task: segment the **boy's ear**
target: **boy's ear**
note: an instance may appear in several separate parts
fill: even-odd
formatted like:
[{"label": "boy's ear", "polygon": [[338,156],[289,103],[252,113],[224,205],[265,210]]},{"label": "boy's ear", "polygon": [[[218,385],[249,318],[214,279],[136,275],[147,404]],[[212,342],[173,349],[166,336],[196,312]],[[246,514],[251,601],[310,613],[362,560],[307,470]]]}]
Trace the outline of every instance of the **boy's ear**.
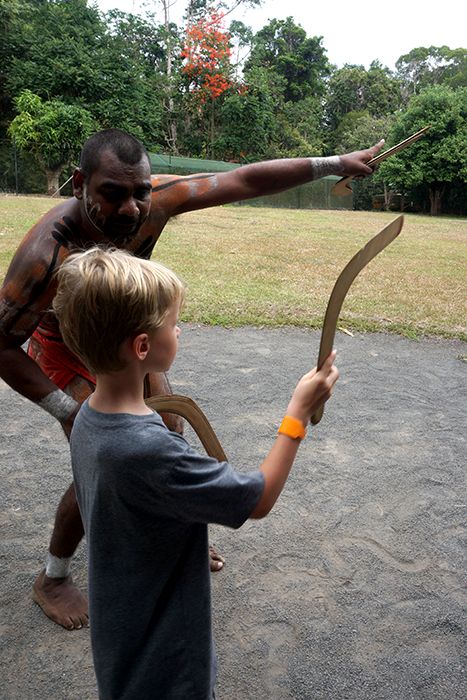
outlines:
[{"label": "boy's ear", "polygon": [[78,200],[83,198],[84,179],[84,174],[80,168],[75,168],[72,178],[72,184],[73,194]]},{"label": "boy's ear", "polygon": [[136,356],[140,360],[144,360],[146,357],[149,350],[149,338],[147,333],[141,333],[134,337],[132,344],[132,349]]}]

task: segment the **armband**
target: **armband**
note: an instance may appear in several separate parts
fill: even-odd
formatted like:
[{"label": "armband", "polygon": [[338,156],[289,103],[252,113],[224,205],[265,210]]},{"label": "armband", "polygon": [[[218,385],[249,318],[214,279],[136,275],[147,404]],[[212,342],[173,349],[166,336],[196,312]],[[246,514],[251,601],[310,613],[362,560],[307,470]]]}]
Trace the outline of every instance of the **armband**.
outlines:
[{"label": "armband", "polygon": [[336,155],[335,156],[325,157],[316,157],[310,158],[313,171],[313,179],[319,179],[326,176],[333,175],[343,175],[343,168],[341,158]]},{"label": "armband", "polygon": [[303,439],[306,435],[306,431],[304,426],[302,422],[298,419],[291,416],[286,415],[283,419],[281,424],[278,430],[278,434],[283,434],[294,439]]},{"label": "armband", "polygon": [[63,423],[76,411],[80,404],[66,393],[60,389],[56,389],[39,401],[35,403],[59,421]]},{"label": "armband", "polygon": [[52,578],[64,578],[68,577],[70,573],[71,564],[72,558],[60,558],[53,555],[47,552],[46,567],[46,573],[47,577]]}]

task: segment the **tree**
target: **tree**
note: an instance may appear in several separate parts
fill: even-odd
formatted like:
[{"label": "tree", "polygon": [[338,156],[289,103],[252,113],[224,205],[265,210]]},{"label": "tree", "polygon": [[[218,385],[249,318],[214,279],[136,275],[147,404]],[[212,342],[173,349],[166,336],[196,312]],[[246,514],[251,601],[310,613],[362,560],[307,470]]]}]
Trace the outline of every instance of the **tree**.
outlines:
[{"label": "tree", "polygon": [[21,30],[25,5],[18,0],[3,0],[0,4],[0,34],[1,38],[0,45],[0,137],[2,136],[7,127],[13,113],[14,108],[10,91],[7,84],[11,69],[11,65],[15,57],[21,53]]},{"label": "tree", "polygon": [[[349,112],[342,117],[333,135],[335,145],[334,152],[338,154],[343,154],[371,146],[383,138],[387,139],[391,132],[391,128],[395,118],[392,114],[380,117],[374,117],[367,110]],[[360,181],[356,180],[352,183],[353,197],[353,208],[359,210],[367,210],[372,209],[374,196],[379,194],[384,190],[384,202],[385,208],[389,207],[392,193],[381,181],[378,170],[373,176]]]},{"label": "tree", "polygon": [[402,103],[401,86],[399,79],[392,74],[390,70],[378,61],[373,61],[368,69],[365,87],[364,101],[365,107],[371,115],[378,118],[391,114],[396,110],[400,108]]},{"label": "tree", "polygon": [[430,129],[424,137],[407,149],[402,151],[383,163],[380,168],[380,174],[384,181],[393,187],[397,187],[401,193],[407,195],[418,188],[430,202],[430,214],[435,215],[441,214],[443,197],[452,184],[467,181],[467,88],[453,90],[444,86],[434,86],[423,91],[411,99],[405,112],[398,117],[391,134],[391,142],[396,143],[426,125],[430,125]]},{"label": "tree", "polygon": [[9,135],[14,139],[19,148],[32,152],[47,175],[47,190],[50,195],[54,194],[59,188],[59,177],[63,170],[79,153],[83,142],[95,129],[95,123],[88,111],[77,106],[69,105],[57,100],[43,102],[40,97],[27,90],[22,92],[15,101],[18,114],[11,123],[8,130]]},{"label": "tree", "polygon": [[192,94],[196,95],[201,104],[211,99],[216,99],[232,85],[230,78],[231,71],[230,58],[230,35],[224,29],[222,15],[212,13],[206,17],[199,19],[193,24],[187,27],[184,46],[181,54],[184,61],[182,68],[182,73],[187,80],[188,88]]},{"label": "tree", "polygon": [[6,86],[9,95],[16,96],[24,90],[31,90],[45,101],[55,100],[83,107],[93,114],[100,127],[120,127],[143,139],[148,146],[157,146],[162,140],[162,124],[161,81],[154,64],[161,59],[161,47],[158,43],[157,28],[149,22],[128,14],[111,12],[103,19],[95,7],[89,6],[85,0],[72,0],[62,1],[42,0],[22,3],[20,24],[15,23],[17,48],[7,67]]},{"label": "tree", "polygon": [[329,81],[326,108],[327,121],[331,131],[336,129],[344,116],[351,112],[367,112],[374,117],[381,117],[394,112],[401,105],[401,98],[399,81],[392,76],[389,70],[377,62],[373,62],[368,71],[362,66],[346,64],[343,68],[333,71]]},{"label": "tree", "polygon": [[[238,80],[239,76],[240,70],[248,54],[250,53],[254,34],[252,29],[241,21],[233,20],[230,24],[229,29],[229,33],[231,37],[233,62],[236,77]],[[246,52],[242,56],[242,51]]]},{"label": "tree", "polygon": [[430,86],[441,84],[454,88],[461,87],[467,87],[467,50],[462,48],[452,49],[446,46],[437,47],[432,45],[431,47],[419,47],[412,49],[409,53],[399,57],[396,63],[397,72],[403,86],[403,93],[406,102],[413,94],[417,94],[423,89]]},{"label": "tree", "polygon": [[[165,135],[165,141],[170,151],[174,154],[178,154],[178,128],[176,108],[176,96],[179,82],[177,76],[181,63],[181,33],[175,23],[170,21],[170,10],[176,0],[155,0],[155,4],[162,6],[163,14],[163,25],[151,32],[152,39],[157,45],[159,54],[152,67],[159,73],[161,79],[161,92],[163,96],[163,128]],[[152,22],[155,28],[155,15],[151,15]]]},{"label": "tree", "polygon": [[219,133],[214,143],[214,152],[216,157],[228,161],[252,161],[264,159],[270,155],[269,150],[277,129],[277,122],[274,115],[275,103],[266,78],[262,69],[250,73],[249,84],[237,87],[227,93],[219,109]]},{"label": "tree", "polygon": [[118,127],[127,131],[143,141],[148,148],[159,148],[164,139],[163,132],[163,107],[164,81],[163,73],[157,69],[164,59],[164,52],[159,40],[161,27],[124,13],[111,13],[112,21],[107,21],[108,31],[100,38],[100,44],[94,59],[99,72],[99,81],[95,85],[95,92],[91,101],[83,105],[93,113],[102,128]]},{"label": "tree", "polygon": [[71,103],[89,104],[95,99],[100,79],[98,60],[101,39],[105,32],[105,27],[96,8],[88,6],[86,0],[70,0],[66,2],[53,2],[49,0],[40,0],[40,2],[25,2],[22,11],[22,20],[17,41],[21,48],[12,59],[6,85],[11,95],[15,96],[25,89],[34,90],[43,100],[56,98]]},{"label": "tree", "polygon": [[248,72],[255,67],[261,67],[271,71],[283,78],[284,89],[283,98],[285,102],[291,101],[296,102],[307,97],[324,95],[325,89],[325,79],[329,72],[329,65],[322,42],[322,37],[307,37],[305,30],[299,25],[295,24],[291,16],[284,20],[273,19],[253,37],[251,54],[245,65],[245,77],[248,82]]},{"label": "tree", "polygon": [[290,101],[282,104],[276,115],[277,127],[274,142],[270,144],[270,157],[278,158],[289,157],[319,156],[324,154],[325,147],[322,126],[322,104],[318,97],[309,96],[297,102]]},{"label": "tree", "polygon": [[184,45],[182,51],[183,64],[181,71],[184,77],[186,92],[191,96],[195,110],[200,114],[208,107],[209,121],[209,136],[207,140],[210,155],[212,156],[215,136],[215,103],[233,84],[231,79],[232,67],[230,63],[230,36],[223,26],[223,16],[214,12],[207,16],[199,19],[187,27]]},{"label": "tree", "polygon": [[393,122],[395,117],[389,114],[385,116],[377,117],[372,116],[367,110],[349,112],[342,118],[337,127],[334,134],[335,152],[339,154],[343,154],[371,146],[382,138],[387,139]]},{"label": "tree", "polygon": [[224,17],[228,15],[240,6],[253,7],[262,5],[262,0],[233,0],[230,2],[227,0],[188,0],[185,15],[186,22],[190,25],[211,13],[222,14]]}]

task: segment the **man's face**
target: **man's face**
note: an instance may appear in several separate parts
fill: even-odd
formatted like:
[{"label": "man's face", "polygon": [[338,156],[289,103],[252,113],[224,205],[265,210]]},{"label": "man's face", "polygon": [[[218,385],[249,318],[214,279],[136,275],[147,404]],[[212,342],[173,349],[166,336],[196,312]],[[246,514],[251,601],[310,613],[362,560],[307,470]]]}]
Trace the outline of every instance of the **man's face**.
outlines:
[{"label": "man's face", "polygon": [[108,150],[102,153],[100,163],[97,169],[82,186],[82,199],[86,216],[94,228],[98,230],[104,237],[120,247],[125,247],[136,235],[149,214],[151,203],[151,183],[149,162],[145,156],[135,165],[129,165],[120,161],[112,151]]}]

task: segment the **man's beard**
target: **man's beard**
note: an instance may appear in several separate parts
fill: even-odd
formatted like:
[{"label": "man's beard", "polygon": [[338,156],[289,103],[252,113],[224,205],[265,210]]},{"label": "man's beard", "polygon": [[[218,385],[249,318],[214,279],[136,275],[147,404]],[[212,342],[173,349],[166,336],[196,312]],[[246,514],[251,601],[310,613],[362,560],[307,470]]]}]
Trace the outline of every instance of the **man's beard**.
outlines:
[{"label": "man's beard", "polygon": [[127,217],[120,217],[116,220],[106,217],[101,214],[101,208],[99,203],[94,203],[88,194],[86,184],[83,187],[83,196],[84,208],[87,219],[91,224],[100,234],[120,247],[124,247],[136,237],[142,224],[147,217],[142,218],[140,215],[137,219]]},{"label": "man's beard", "polygon": [[100,216],[100,204],[93,204],[91,199],[88,194],[86,183],[83,186],[83,198],[84,210],[87,218],[90,224],[100,233],[105,236],[106,235],[104,229],[105,222],[105,218]]}]

